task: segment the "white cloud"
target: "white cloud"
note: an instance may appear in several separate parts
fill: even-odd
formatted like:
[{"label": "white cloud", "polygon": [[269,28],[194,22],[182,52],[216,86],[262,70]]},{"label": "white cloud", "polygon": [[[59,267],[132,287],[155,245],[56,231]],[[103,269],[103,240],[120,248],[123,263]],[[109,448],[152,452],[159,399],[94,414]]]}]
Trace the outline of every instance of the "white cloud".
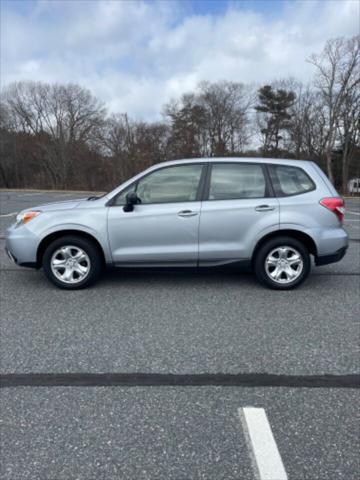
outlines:
[{"label": "white cloud", "polygon": [[356,0],[288,2],[283,9],[270,16],[260,11],[243,10],[241,4],[231,3],[223,14],[196,15],[183,8],[183,4],[174,1],[153,3],[129,1],[55,1],[41,0],[25,15],[15,8],[2,8],[1,85],[12,81],[27,79],[57,82],[77,82],[89,88],[114,111],[126,111],[132,116],[149,119],[158,118],[163,104],[171,98],[194,88],[199,81],[224,79],[246,82],[265,82],[275,78],[293,76],[306,81],[311,77],[313,70],[305,61],[310,54],[321,49],[328,38],[344,35],[353,35],[359,32],[359,4]]}]

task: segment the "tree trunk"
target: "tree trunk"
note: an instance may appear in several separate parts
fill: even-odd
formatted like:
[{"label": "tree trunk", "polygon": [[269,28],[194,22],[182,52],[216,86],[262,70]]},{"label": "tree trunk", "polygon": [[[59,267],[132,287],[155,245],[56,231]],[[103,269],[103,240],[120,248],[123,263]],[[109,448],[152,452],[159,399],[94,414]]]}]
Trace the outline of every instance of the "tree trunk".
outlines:
[{"label": "tree trunk", "polygon": [[0,172],[2,180],[2,185],[6,188],[10,188],[9,182],[8,181],[6,177],[5,171],[0,162]]},{"label": "tree trunk", "polygon": [[326,152],[326,157],[327,173],[328,177],[332,184],[334,184],[334,178],[332,164],[332,153],[331,149],[327,149]]},{"label": "tree trunk", "polygon": [[348,184],[349,164],[349,143],[348,138],[346,138],[342,157],[342,194],[345,195],[348,193]]}]

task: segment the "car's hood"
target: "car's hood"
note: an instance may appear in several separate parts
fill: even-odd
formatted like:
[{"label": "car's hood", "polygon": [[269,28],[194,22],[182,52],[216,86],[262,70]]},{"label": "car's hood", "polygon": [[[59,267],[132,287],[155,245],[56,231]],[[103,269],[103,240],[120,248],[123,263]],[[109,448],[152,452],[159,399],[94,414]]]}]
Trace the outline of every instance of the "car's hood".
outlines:
[{"label": "car's hood", "polygon": [[43,212],[61,210],[66,210],[74,208],[79,205],[79,203],[87,199],[85,198],[81,198],[83,199],[70,200],[50,203],[36,206],[36,207],[29,208],[25,209],[22,213],[28,211],[38,210]]}]

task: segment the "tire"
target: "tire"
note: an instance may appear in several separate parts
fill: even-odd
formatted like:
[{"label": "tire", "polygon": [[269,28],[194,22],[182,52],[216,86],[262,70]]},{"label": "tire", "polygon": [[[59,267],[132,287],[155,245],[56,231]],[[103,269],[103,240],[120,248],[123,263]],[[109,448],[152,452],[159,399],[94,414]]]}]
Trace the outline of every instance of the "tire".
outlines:
[{"label": "tire", "polygon": [[270,288],[280,290],[286,290],[294,288],[298,286],[306,279],[310,272],[311,268],[310,256],[308,250],[303,243],[291,237],[283,236],[278,236],[267,241],[260,248],[256,254],[254,261],[254,272],[259,282]]},{"label": "tire", "polygon": [[53,241],[45,250],[42,261],[43,270],[48,279],[55,285],[60,288],[70,290],[75,290],[85,288],[94,283],[99,277],[101,273],[103,265],[102,258],[97,246],[90,240],[74,235],[61,237]]}]

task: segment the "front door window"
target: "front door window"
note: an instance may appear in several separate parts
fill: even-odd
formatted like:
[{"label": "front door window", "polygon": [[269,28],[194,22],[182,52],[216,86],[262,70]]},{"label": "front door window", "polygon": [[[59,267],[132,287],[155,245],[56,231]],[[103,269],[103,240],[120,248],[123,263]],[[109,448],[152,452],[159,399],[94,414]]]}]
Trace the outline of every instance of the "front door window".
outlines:
[{"label": "front door window", "polygon": [[166,203],[189,202],[196,201],[198,189],[202,168],[202,164],[194,164],[190,165],[184,165],[165,168],[160,169],[146,176],[138,181],[136,192],[142,204]]}]

